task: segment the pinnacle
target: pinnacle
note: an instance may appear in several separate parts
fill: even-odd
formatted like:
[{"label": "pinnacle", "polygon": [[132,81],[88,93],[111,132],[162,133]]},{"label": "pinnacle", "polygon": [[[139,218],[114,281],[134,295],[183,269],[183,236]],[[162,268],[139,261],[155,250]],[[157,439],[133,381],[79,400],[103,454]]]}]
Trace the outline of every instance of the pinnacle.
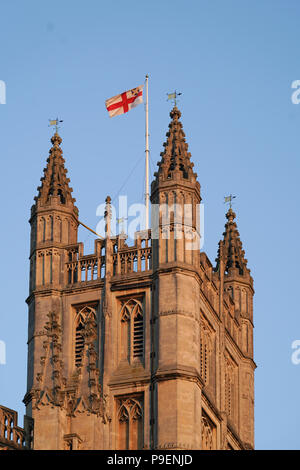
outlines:
[{"label": "pinnacle", "polygon": [[62,142],[62,139],[57,132],[57,130],[53,136],[52,135],[51,141],[53,145],[55,148],[59,147]]},{"label": "pinnacle", "polygon": [[171,119],[180,119],[181,115],[181,113],[179,109],[178,109],[176,105],[175,105],[171,111],[170,114]]},{"label": "pinnacle", "polygon": [[219,269],[220,261],[222,259],[224,263],[224,270],[230,275],[233,269],[238,269],[238,274],[242,275],[248,272],[247,265],[247,259],[245,259],[245,253],[243,249],[236,223],[234,220],[236,216],[235,212],[230,208],[226,214],[227,222],[225,225],[225,230],[223,234],[223,239],[219,245],[218,256],[216,259],[217,264],[216,271],[220,270]]},{"label": "pinnacle", "polygon": [[185,140],[185,135],[182,124],[180,121],[181,113],[177,106],[174,106],[170,113],[171,121],[169,125],[169,130],[166,134],[167,138],[166,142],[163,144],[164,148],[163,152],[160,154],[162,158],[160,162],[158,162],[158,171],[154,175],[160,179],[164,180],[173,178],[175,174],[178,179],[191,180],[191,178],[197,176],[193,171],[193,164],[190,160],[191,155],[188,151],[188,145]]},{"label": "pinnacle", "polygon": [[51,140],[52,146],[49,151],[49,156],[47,160],[47,166],[44,170],[44,175],[41,179],[42,184],[38,188],[39,193],[35,200],[44,204],[49,202],[51,196],[58,196],[60,204],[65,204],[69,202],[74,203],[75,199],[71,197],[72,189],[69,185],[70,179],[66,177],[67,171],[64,165],[65,161],[63,157],[63,152],[60,146],[62,139],[56,131]]},{"label": "pinnacle", "polygon": [[236,217],[236,214],[235,213],[232,209],[231,207],[226,214],[226,217],[231,224]]}]

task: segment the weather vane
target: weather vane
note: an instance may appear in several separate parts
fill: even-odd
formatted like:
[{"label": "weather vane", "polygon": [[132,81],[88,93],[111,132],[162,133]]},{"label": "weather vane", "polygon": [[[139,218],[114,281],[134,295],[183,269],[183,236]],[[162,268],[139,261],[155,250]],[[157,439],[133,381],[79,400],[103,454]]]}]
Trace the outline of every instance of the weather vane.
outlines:
[{"label": "weather vane", "polygon": [[234,196],[231,194],[228,196],[224,197],[224,204],[229,203],[230,210],[232,207],[232,201],[235,197],[236,199],[236,196]]},{"label": "weather vane", "polygon": [[176,91],[172,93],[168,93],[167,96],[167,100],[174,100],[174,106],[178,105],[177,104],[177,97],[181,95],[182,95],[182,93],[175,90]]},{"label": "weather vane", "polygon": [[58,117],[54,120],[50,120],[49,118],[49,124],[48,128],[49,127],[54,125],[56,129],[56,133],[58,132],[59,126],[58,124],[63,122],[63,120],[59,120]]}]

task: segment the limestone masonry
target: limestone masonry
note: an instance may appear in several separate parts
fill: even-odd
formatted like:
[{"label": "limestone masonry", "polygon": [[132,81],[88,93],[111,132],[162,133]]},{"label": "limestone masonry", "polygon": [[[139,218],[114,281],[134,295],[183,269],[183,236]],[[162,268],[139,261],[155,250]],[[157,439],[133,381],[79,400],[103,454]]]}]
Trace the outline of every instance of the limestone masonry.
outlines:
[{"label": "limestone masonry", "polygon": [[69,183],[61,148],[62,139],[56,132],[51,140],[52,145],[35,202],[31,210],[30,289],[27,301],[29,313],[28,330],[28,366],[27,389],[24,399],[26,410],[24,429],[17,426],[17,412],[0,406],[0,448],[5,449],[207,449],[254,449],[254,380],[253,341],[253,283],[239,236],[233,210],[229,208],[223,238],[219,243],[216,264],[212,264],[204,252],[187,249],[186,233],[197,236],[196,205],[201,202],[200,190],[180,120],[181,112],[174,106],[164,148],[151,187],[151,204],[192,204],[193,210],[188,230],[181,224],[180,215],[172,212],[168,225],[159,218],[158,237],[151,239],[151,230],[137,232],[133,246],[127,246],[124,236],[110,237],[110,197],[106,198],[106,238],[95,240],[94,254],[84,255],[83,246],[77,239],[78,213]]}]

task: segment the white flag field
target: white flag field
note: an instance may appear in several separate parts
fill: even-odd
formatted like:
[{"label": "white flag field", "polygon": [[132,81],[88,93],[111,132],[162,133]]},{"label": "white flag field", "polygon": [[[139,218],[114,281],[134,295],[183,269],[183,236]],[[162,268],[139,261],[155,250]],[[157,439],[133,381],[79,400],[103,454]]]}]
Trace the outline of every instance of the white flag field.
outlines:
[{"label": "white flag field", "polygon": [[140,86],[124,92],[111,98],[106,100],[105,104],[110,117],[113,117],[127,112],[143,102],[143,89],[144,85],[140,85]]}]

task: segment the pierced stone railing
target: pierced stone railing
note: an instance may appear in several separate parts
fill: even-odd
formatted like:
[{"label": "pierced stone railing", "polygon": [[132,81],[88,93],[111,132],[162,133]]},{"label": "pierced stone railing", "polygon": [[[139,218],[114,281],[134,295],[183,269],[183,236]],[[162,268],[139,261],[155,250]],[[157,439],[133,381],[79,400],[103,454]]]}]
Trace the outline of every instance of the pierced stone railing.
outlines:
[{"label": "pierced stone railing", "polygon": [[66,263],[67,276],[67,283],[70,284],[81,282],[95,281],[96,280],[103,279],[105,275],[105,256],[91,256],[86,256],[82,257],[75,261],[71,261]]},{"label": "pierced stone railing", "polygon": [[118,252],[113,255],[113,275],[125,275],[133,273],[137,273],[152,270],[152,250],[150,246],[146,248],[130,248],[130,249]]},{"label": "pierced stone railing", "polygon": [[[125,242],[125,239],[120,236],[112,240],[113,244],[113,276],[126,275],[134,273],[139,273],[148,271],[152,269],[152,252],[150,236],[150,231],[138,232],[136,237],[134,246],[129,247]],[[66,284],[71,285],[104,279],[105,275],[105,265],[106,261],[105,254],[105,247],[104,240],[97,240],[95,247],[95,254],[83,256],[83,244],[74,245],[66,248],[67,259],[66,266]]]},{"label": "pierced stone railing", "polygon": [[25,448],[26,442],[24,429],[17,425],[17,412],[6,407],[0,406],[0,448],[16,449],[21,448],[19,449]]}]

